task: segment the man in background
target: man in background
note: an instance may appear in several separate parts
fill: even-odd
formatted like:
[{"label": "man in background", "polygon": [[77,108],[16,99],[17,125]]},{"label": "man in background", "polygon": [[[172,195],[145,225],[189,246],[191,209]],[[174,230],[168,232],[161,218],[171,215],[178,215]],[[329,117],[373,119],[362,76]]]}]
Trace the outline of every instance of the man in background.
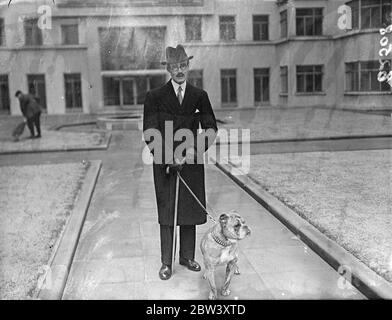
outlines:
[{"label": "man in background", "polygon": [[[21,111],[26,120],[29,129],[31,134],[30,138],[34,139],[35,138],[41,138],[40,118],[42,110],[40,106],[33,95],[29,94],[23,94],[19,89],[15,94],[19,101],[20,105]],[[37,135],[35,135],[34,126],[37,131]]]}]

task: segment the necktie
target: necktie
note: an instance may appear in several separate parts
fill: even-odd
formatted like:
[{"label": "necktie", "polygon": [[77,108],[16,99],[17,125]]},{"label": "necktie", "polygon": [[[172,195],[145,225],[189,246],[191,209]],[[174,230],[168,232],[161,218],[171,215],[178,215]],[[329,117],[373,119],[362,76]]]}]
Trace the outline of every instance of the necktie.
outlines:
[{"label": "necktie", "polygon": [[182,92],[181,94],[182,90],[182,88],[183,87],[179,86],[177,96],[180,106],[182,103],[183,98],[182,97]]}]

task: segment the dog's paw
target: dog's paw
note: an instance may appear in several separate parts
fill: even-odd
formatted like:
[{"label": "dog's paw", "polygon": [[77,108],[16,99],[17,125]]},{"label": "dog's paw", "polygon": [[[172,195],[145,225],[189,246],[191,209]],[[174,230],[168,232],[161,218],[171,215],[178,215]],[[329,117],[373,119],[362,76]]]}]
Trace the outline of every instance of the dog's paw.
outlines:
[{"label": "dog's paw", "polygon": [[223,289],[222,288],[221,293],[223,296],[226,296],[230,295],[231,292],[230,289]]},{"label": "dog's paw", "polygon": [[213,292],[210,292],[209,296],[209,300],[217,300],[217,294]]}]

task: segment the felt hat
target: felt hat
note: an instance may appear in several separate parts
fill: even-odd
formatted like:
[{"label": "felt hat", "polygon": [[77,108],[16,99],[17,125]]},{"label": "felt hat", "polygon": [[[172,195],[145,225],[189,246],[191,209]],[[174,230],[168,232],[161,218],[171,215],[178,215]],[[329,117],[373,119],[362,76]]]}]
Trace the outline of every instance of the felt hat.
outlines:
[{"label": "felt hat", "polygon": [[166,49],[166,61],[161,62],[162,65],[170,64],[175,63],[180,63],[186,61],[188,61],[194,57],[192,56],[187,56],[187,55],[184,48],[180,43],[176,48],[168,46]]}]

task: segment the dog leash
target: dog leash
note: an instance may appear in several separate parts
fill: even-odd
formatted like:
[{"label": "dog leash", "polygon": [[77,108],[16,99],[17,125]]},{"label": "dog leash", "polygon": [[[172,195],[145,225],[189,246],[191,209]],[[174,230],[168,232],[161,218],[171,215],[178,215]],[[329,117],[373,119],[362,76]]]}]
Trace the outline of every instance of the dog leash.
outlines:
[{"label": "dog leash", "polygon": [[[211,215],[193,192],[189,186],[182,177],[178,171],[177,173],[178,177],[182,182],[199,205],[204,211],[205,213],[211,221],[215,223],[216,221],[212,215]],[[216,216],[216,214],[211,205],[208,205],[215,216]],[[207,202],[206,200],[206,204],[208,204]]]}]

